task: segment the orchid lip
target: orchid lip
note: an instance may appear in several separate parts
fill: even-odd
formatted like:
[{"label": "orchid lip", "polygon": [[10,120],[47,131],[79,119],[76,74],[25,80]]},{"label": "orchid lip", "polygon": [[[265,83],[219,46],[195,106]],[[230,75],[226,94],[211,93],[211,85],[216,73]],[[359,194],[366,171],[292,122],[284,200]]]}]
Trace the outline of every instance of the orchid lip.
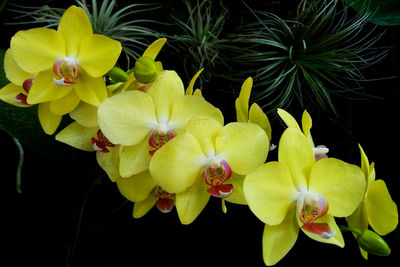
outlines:
[{"label": "orchid lip", "polygon": [[60,79],[53,78],[53,82],[58,85],[61,86],[66,86],[74,84],[79,75],[79,71],[78,62],[76,58],[71,56],[72,57],[57,58],[53,66],[53,71],[56,76],[60,78]]},{"label": "orchid lip", "polygon": [[214,162],[215,158],[208,163],[212,163],[207,165],[206,166],[204,172],[204,178],[206,184],[212,186],[206,191],[213,196],[218,197],[225,198],[231,195],[234,189],[232,184],[224,184],[224,182],[230,178],[232,174],[231,168],[228,163],[224,160],[222,160],[218,163]]}]

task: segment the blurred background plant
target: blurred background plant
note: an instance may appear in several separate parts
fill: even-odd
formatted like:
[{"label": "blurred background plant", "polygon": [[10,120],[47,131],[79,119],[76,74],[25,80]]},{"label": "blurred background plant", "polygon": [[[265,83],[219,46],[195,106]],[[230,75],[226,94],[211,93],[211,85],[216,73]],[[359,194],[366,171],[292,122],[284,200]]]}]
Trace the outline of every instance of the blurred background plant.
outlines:
[{"label": "blurred background plant", "polygon": [[[333,115],[338,115],[332,96],[351,97],[355,99],[365,98],[366,94],[362,89],[361,81],[368,81],[361,71],[384,59],[388,48],[376,46],[384,31],[377,33],[376,28],[366,24],[373,12],[365,12],[361,15],[357,15],[346,7],[342,6],[340,0],[315,0],[311,1],[303,0],[298,5],[296,15],[293,19],[284,19],[274,13],[264,11],[250,10],[256,20],[251,23],[245,24],[229,35],[233,49],[224,51],[223,59],[231,68],[225,72],[226,77],[239,83],[248,76],[253,76],[255,89],[253,101],[260,103],[267,113],[273,111],[278,107],[286,108],[291,104],[299,104],[301,108],[311,109],[316,108]],[[233,86],[239,90],[240,86]]]}]

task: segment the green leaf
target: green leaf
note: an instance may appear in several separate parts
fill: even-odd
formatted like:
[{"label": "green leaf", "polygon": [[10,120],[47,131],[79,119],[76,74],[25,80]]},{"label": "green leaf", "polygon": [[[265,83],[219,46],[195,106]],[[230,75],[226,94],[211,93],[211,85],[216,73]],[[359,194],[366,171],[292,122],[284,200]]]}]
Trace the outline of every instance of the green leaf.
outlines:
[{"label": "green leaf", "polygon": [[[2,130],[37,152],[42,155],[52,160],[61,160],[67,156],[71,149],[63,144],[56,141],[54,137],[47,135],[42,129],[38,117],[37,110],[37,106],[26,108],[22,108],[14,106],[0,100],[0,130]],[[5,78],[5,73],[3,67],[3,63],[5,51],[0,49],[0,88],[1,88],[10,82]],[[66,124],[68,120],[65,118],[59,128],[62,129]]]},{"label": "green leaf", "polygon": [[400,0],[344,0],[347,4],[351,6],[357,11],[362,14],[370,12],[374,13],[369,20],[371,22],[375,24],[383,26],[398,25],[400,24]]}]

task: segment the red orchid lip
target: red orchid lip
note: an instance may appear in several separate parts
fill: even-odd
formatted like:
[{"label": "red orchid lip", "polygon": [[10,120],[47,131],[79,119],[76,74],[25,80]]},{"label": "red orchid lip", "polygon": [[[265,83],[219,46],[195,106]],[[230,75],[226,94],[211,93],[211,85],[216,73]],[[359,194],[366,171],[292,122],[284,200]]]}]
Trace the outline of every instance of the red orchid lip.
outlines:
[{"label": "red orchid lip", "polygon": [[222,184],[231,177],[232,173],[231,169],[229,165],[225,160],[221,160],[220,165],[215,168],[207,165],[204,171],[205,184],[212,186],[206,191],[213,196],[223,198],[227,197],[233,193],[233,184]]},{"label": "red orchid lip", "polygon": [[99,152],[108,153],[109,151],[106,146],[110,147],[114,147],[116,145],[109,141],[107,137],[106,138],[100,129],[97,132],[97,134],[98,140],[93,137],[91,138],[91,142],[95,150]]}]

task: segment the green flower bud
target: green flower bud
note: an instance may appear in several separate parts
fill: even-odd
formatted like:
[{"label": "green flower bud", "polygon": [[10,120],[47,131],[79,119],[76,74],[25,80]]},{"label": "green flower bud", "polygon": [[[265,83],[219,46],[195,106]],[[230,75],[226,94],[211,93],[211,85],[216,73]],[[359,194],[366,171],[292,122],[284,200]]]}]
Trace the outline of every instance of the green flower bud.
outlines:
[{"label": "green flower bud", "polygon": [[141,57],[137,60],[133,69],[135,77],[138,82],[146,84],[152,82],[157,78],[158,72],[157,67],[155,61],[151,58],[147,56],[142,56],[144,57]]},{"label": "green flower bud", "polygon": [[384,240],[383,238],[373,231],[366,229],[365,228],[357,237],[357,241],[360,247],[365,250],[365,251],[374,255],[381,256],[388,256],[391,252],[391,250],[388,245]]},{"label": "green flower bud", "polygon": [[126,82],[128,79],[128,74],[120,68],[114,66],[107,74],[113,82]]}]

